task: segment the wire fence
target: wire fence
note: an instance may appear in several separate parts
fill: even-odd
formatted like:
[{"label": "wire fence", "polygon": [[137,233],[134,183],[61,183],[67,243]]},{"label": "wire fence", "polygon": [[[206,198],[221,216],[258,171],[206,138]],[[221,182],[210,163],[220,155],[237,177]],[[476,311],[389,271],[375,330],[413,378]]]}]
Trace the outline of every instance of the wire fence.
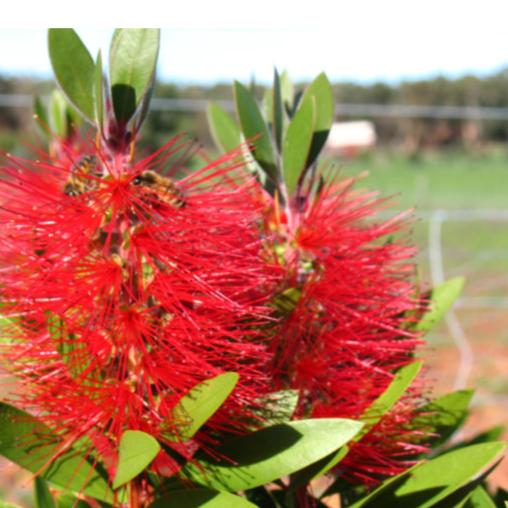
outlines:
[{"label": "wire fence", "polygon": [[[472,120],[508,120],[508,107],[449,106],[433,105],[398,104],[343,103],[336,103],[336,113],[337,117],[354,117],[363,116],[369,118],[416,118],[439,119]],[[209,103],[208,99],[163,98],[154,97],[151,103],[151,109],[159,111],[190,112],[198,112],[205,111]],[[0,107],[9,108],[31,108],[33,104],[33,96],[29,94],[0,94]],[[226,100],[215,101],[228,111],[234,111],[234,102]],[[47,101],[47,96],[42,98]]]},{"label": "wire fence", "polygon": [[[428,248],[431,278],[434,286],[443,283],[446,279],[443,249],[442,227],[446,221],[465,222],[508,222],[508,210],[458,210],[454,211],[439,209],[429,212],[425,212],[419,215],[428,222]],[[469,296],[458,299],[454,306],[448,313],[445,319],[448,330],[459,355],[459,360],[453,384],[455,389],[463,389],[467,387],[474,363],[474,354],[472,345],[457,314],[457,309],[461,308],[476,309],[508,309],[508,296],[497,297],[493,296],[483,297],[473,297]]]}]

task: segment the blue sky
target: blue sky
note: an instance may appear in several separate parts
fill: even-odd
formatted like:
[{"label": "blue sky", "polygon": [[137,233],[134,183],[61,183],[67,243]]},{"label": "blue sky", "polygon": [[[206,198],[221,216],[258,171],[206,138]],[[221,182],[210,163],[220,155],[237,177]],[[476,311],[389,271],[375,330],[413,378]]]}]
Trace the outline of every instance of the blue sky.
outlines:
[{"label": "blue sky", "polygon": [[[294,79],[309,79],[324,69],[332,80],[375,81],[397,81],[438,75],[455,76],[467,73],[486,74],[508,66],[508,38],[506,34],[506,20],[508,16],[508,2],[499,0],[484,0],[480,3],[449,0],[418,2],[407,0],[364,1],[316,0],[293,2],[260,0],[247,3],[216,0],[212,2],[194,2],[189,7],[159,3],[157,22],[168,27],[162,30],[159,76],[170,81],[210,83],[235,79],[246,81],[253,75],[261,82],[271,80],[273,66],[287,68]],[[0,73],[51,76],[51,71],[46,49],[46,29],[26,26],[27,28],[0,28]],[[129,26],[121,16],[105,16],[97,18],[92,10],[79,16],[78,32],[94,55],[99,47],[107,48],[112,30],[108,25],[114,18],[120,26]],[[154,26],[146,13],[140,13],[136,20],[140,25]],[[45,13],[47,25],[60,26],[61,18]],[[99,28],[79,28],[100,19]],[[62,25],[75,26],[76,22]],[[137,3],[145,5],[148,0]]]}]

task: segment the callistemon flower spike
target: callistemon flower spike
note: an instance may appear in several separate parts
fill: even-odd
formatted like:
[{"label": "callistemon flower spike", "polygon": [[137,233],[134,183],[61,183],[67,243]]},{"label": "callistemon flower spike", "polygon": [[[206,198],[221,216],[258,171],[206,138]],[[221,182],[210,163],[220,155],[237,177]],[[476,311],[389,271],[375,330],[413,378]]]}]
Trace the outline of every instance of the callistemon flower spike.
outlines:
[{"label": "callistemon flower spike", "polygon": [[[286,288],[277,301],[281,320],[277,323],[272,343],[272,370],[278,388],[293,388],[301,390],[297,415],[308,417],[340,417],[360,419],[365,411],[384,391],[390,383],[397,369],[413,361],[420,338],[410,330],[409,316],[419,304],[413,277],[413,248],[405,243],[403,233],[406,223],[406,213],[387,220],[380,219],[378,215],[387,205],[373,194],[354,190],[352,181],[341,182],[336,177],[326,178],[321,177],[320,187],[303,186],[298,206],[294,203],[285,213],[293,213],[292,220],[279,219],[277,196],[273,202],[274,215],[267,218],[270,230],[275,230],[273,249],[286,273]],[[410,462],[398,459],[421,453],[422,447],[415,444],[422,437],[406,429],[420,400],[420,391],[416,388],[359,442],[351,446],[351,451],[340,464],[342,474],[363,482],[372,483],[384,476],[395,474],[405,469]]]},{"label": "callistemon flower spike", "polygon": [[267,253],[258,230],[262,191],[245,169],[237,151],[177,181],[161,175],[170,171],[171,155],[188,150],[188,142],[178,137],[153,157],[137,162],[111,156],[87,142],[63,160],[36,162],[14,159],[6,162],[0,184],[0,280],[3,301],[11,302],[6,312],[16,318],[7,341],[2,343],[4,364],[20,381],[15,404],[35,414],[64,439],[96,450],[113,478],[115,472],[119,439],[126,429],[143,430],[169,446],[179,441],[179,421],[172,412],[176,404],[193,386],[220,373],[240,370],[240,380],[232,395],[186,452],[190,457],[198,444],[214,439],[214,433],[227,428],[240,432],[252,426],[252,409],[259,398],[272,390],[267,369],[270,358],[262,330],[273,320],[270,299],[279,279],[280,269]]}]

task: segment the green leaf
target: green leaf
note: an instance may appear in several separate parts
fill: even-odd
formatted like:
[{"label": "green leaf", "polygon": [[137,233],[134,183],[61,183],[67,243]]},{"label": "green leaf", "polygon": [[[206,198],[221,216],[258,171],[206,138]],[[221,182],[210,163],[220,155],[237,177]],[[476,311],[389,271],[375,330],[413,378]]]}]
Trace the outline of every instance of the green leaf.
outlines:
[{"label": "green leaf", "polygon": [[159,49],[160,35],[160,30],[151,28],[140,28],[138,29],[117,29],[114,34],[110,49],[110,80],[113,103],[116,118],[121,123],[126,123],[134,114],[138,106],[151,86],[154,79]]},{"label": "green leaf", "polygon": [[116,489],[133,479],[146,469],[157,455],[161,448],[157,440],[150,435],[144,432],[135,430],[126,430],[122,435],[120,440],[118,465],[115,477],[113,481],[113,489]]},{"label": "green leaf", "polygon": [[58,90],[54,90],[51,96],[49,106],[49,124],[51,131],[64,140],[69,135],[69,128],[66,107],[67,105],[64,97]]},{"label": "green leaf", "polygon": [[288,116],[288,112],[292,110],[294,102],[294,88],[293,84],[290,79],[288,72],[285,69],[280,75],[280,88],[282,101],[285,114]]},{"label": "green leaf", "polygon": [[299,396],[299,390],[283,390],[271,393],[257,401],[261,409],[255,411],[264,421],[270,425],[287,422],[290,421],[297,407]]},{"label": "green leaf", "polygon": [[219,448],[216,452],[217,456],[227,457],[227,461],[215,462],[211,458],[207,459],[197,457],[195,462],[187,464],[181,471],[183,476],[199,484],[220,490],[238,491],[253,488],[273,481],[278,478],[291,474],[331,454],[352,439],[362,426],[361,422],[343,419],[315,419],[304,420],[275,425],[232,440]]},{"label": "green leaf", "polygon": [[430,308],[422,317],[415,327],[417,331],[427,332],[436,324],[440,321],[452,306],[455,301],[461,293],[463,289],[465,281],[464,277],[457,277],[448,280],[437,286],[431,291],[430,300]]},{"label": "green leaf", "polygon": [[465,504],[465,508],[496,508],[496,505],[484,488],[478,485],[470,496]]},{"label": "green leaf", "polygon": [[55,508],[55,504],[53,498],[45,481],[40,477],[35,477],[34,484],[34,490],[35,504],[36,508]]},{"label": "green leaf", "polygon": [[174,408],[174,417],[177,422],[183,422],[179,426],[179,439],[187,440],[192,438],[201,427],[220,407],[231,393],[239,380],[238,374],[233,372],[226,372],[199,384],[190,390],[188,394],[183,397]]},{"label": "green leaf", "polygon": [[90,505],[84,501],[70,494],[64,494],[59,496],[57,500],[57,508],[90,508]]},{"label": "green leaf", "polygon": [[82,493],[101,500],[112,502],[113,494],[105,477],[101,473],[99,466],[94,467],[81,455],[71,449],[62,453],[53,461],[49,464],[51,458],[63,448],[63,442],[45,425],[27,413],[4,403],[0,403],[0,454],[24,468],[34,473],[42,472],[40,476],[44,479],[69,490]]},{"label": "green leaf", "polygon": [[412,424],[417,428],[427,428],[428,432],[437,435],[432,440],[434,446],[445,442],[464,422],[468,414],[468,407],[475,391],[471,390],[459,390],[435,399],[427,404],[419,408],[417,416],[413,419]]},{"label": "green leaf", "polygon": [[188,488],[187,490],[173,491],[169,492],[166,497],[155,500],[150,506],[150,508],[165,508],[169,506],[177,508],[256,508],[256,505],[241,497],[226,492],[222,492],[210,489],[201,488],[197,489]]},{"label": "green leaf", "polygon": [[48,120],[47,111],[45,106],[38,95],[34,95],[33,106],[33,110],[38,130],[43,137],[48,138],[48,133],[47,129],[49,125]]},{"label": "green leaf", "polygon": [[99,131],[102,132],[104,123],[104,110],[103,79],[103,68],[101,52],[100,49],[97,56],[95,67],[94,91],[94,106],[95,118]]},{"label": "green leaf", "polygon": [[395,506],[418,506],[418,508],[427,508],[433,506],[468,483],[491,464],[500,458],[506,445],[502,442],[490,442],[466,447],[441,455],[427,462],[422,463],[415,467],[410,472],[391,479],[388,486],[382,485],[365,497],[352,505],[351,508],[391,508]]},{"label": "green leaf", "polygon": [[394,378],[388,387],[365,411],[361,418],[365,425],[360,433],[355,437],[355,441],[359,440],[373,428],[381,419],[383,415],[390,411],[395,404],[404,394],[417,376],[421,369],[422,365],[422,361],[417,361],[400,368],[396,373]]},{"label": "green leaf", "polygon": [[274,78],[272,94],[272,118],[271,116],[273,134],[277,148],[281,151],[284,128],[284,119],[283,102],[280,79],[279,75],[276,69],[274,69]]},{"label": "green leaf", "polygon": [[250,149],[254,158],[273,181],[277,181],[277,167],[270,136],[267,126],[262,116],[258,106],[254,98],[249,90],[239,82],[235,81],[234,86],[234,91],[236,107],[244,137],[249,143]]},{"label": "green leaf", "polygon": [[293,194],[302,175],[307,166],[307,161],[310,153],[316,120],[316,107],[314,95],[304,102],[291,120],[284,139],[282,154],[284,179],[289,195]]},{"label": "green leaf", "polygon": [[94,116],[93,91],[95,68],[93,60],[86,47],[73,29],[67,28],[53,28],[48,30],[48,43],[50,59],[57,82],[68,99],[79,112],[87,119],[92,122]]},{"label": "green leaf", "polygon": [[213,102],[209,102],[207,110],[207,114],[208,122],[212,136],[216,146],[221,150],[225,152],[238,148],[241,142],[241,134],[239,126],[235,122],[232,117],[217,104]]},{"label": "green leaf", "polygon": [[313,99],[315,106],[315,123],[310,152],[306,162],[307,168],[316,160],[327,139],[334,117],[334,102],[332,88],[327,76],[321,72],[307,88],[302,97],[300,104],[300,108],[305,107],[306,103]]}]

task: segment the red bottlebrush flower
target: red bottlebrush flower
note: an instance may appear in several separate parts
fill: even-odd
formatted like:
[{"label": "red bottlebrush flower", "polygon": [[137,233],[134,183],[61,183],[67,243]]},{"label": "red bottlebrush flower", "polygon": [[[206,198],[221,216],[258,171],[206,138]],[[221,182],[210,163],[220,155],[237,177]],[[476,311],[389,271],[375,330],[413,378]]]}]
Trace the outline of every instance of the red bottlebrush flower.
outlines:
[{"label": "red bottlebrush flower", "polygon": [[[8,345],[3,345],[4,364],[21,380],[15,404],[37,414],[46,424],[66,438],[66,444],[88,437],[113,475],[119,438],[126,429],[140,429],[169,444],[178,438],[178,424],[171,412],[180,398],[193,386],[224,371],[240,371],[240,383],[210,424],[210,429],[234,428],[241,430],[252,415],[248,407],[271,389],[266,368],[270,357],[261,330],[272,319],[268,299],[278,276],[278,266],[267,262],[259,234],[259,187],[244,170],[238,154],[230,154],[175,182],[163,173],[182,169],[170,162],[189,147],[177,137],[154,155],[132,164],[125,155],[108,156],[91,144],[84,154],[68,148],[60,159],[34,162],[11,158],[0,182],[0,257],[2,298],[15,321]],[[167,459],[157,461],[168,469]]]},{"label": "red bottlebrush flower", "polygon": [[[331,180],[305,198],[300,199],[282,213],[275,201],[270,228],[278,231],[275,249],[286,272],[286,293],[288,300],[280,305],[281,320],[277,326],[272,345],[274,378],[278,387],[300,389],[300,397],[297,415],[308,417],[339,417],[360,419],[364,412],[389,385],[397,369],[413,361],[420,338],[409,330],[408,315],[418,306],[413,278],[414,267],[411,260],[415,250],[391,236],[399,233],[405,222],[401,216],[386,221],[374,220],[383,203],[372,194],[359,193],[352,188],[353,182],[338,182]],[[396,474],[408,467],[408,457],[422,451],[413,433],[406,430],[420,396],[417,389],[404,399],[360,442],[352,444],[350,452],[340,464],[341,474],[366,483],[374,483],[384,476]]]}]

